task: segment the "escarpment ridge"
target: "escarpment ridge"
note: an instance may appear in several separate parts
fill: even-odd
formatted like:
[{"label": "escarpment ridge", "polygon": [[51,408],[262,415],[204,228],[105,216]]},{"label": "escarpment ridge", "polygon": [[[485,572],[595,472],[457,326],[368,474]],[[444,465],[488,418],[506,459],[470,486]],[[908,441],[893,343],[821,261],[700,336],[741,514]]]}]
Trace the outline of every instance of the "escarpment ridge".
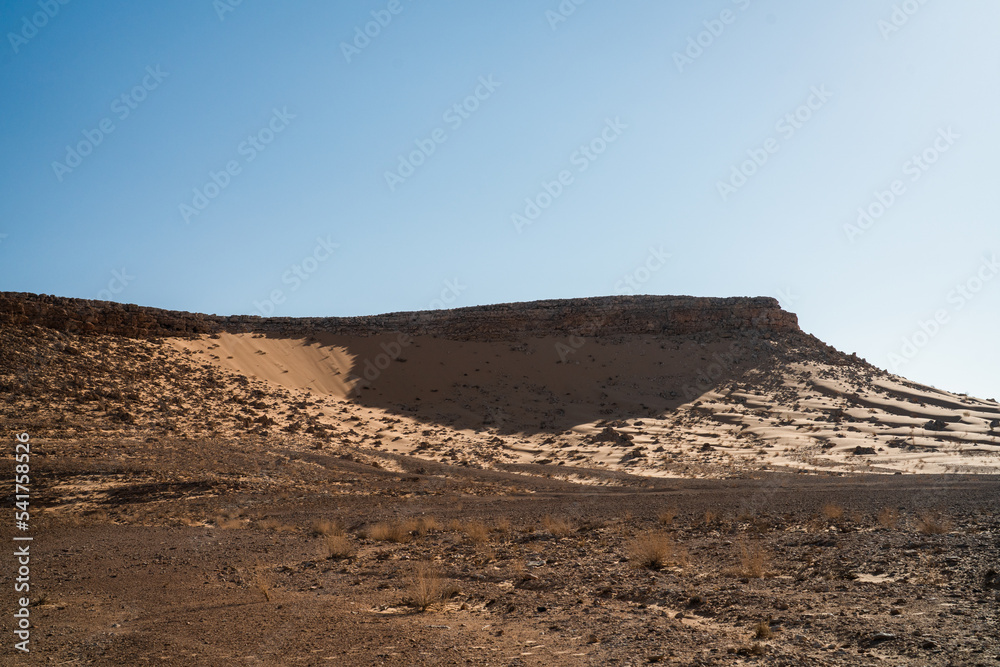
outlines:
[{"label": "escarpment ridge", "polygon": [[160,309],[129,304],[24,293],[0,292],[0,325],[13,326],[34,325],[69,333],[114,335],[138,338],[192,336],[213,332],[283,334],[318,332],[342,335],[367,336],[394,332],[470,340],[511,340],[519,337],[573,334],[592,336],[635,334],[679,335],[712,332],[760,332],[783,333],[799,331],[796,315],[782,310],[776,299],[765,297],[708,298],[684,296],[617,296],[553,300],[466,307],[447,310],[392,313],[372,316],[295,318],[246,315],[221,316]]}]

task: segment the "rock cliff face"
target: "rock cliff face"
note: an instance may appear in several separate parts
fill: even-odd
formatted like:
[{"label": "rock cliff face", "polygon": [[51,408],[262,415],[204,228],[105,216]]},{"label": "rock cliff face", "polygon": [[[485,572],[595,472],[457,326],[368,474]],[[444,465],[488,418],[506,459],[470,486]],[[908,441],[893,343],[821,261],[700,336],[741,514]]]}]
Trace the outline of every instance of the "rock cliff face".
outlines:
[{"label": "rock cliff face", "polygon": [[511,340],[527,336],[563,335],[600,336],[631,334],[688,334],[710,332],[799,332],[796,316],[781,309],[776,299],[764,297],[703,298],[682,296],[621,296],[541,301],[356,317],[304,318],[263,318],[256,316],[216,316],[97,301],[21,293],[0,292],[0,326],[35,325],[72,333],[117,335],[138,338],[194,335],[217,332],[258,332],[268,334],[295,334],[318,332],[362,336],[398,332],[414,335],[434,335],[447,338],[483,340]]}]

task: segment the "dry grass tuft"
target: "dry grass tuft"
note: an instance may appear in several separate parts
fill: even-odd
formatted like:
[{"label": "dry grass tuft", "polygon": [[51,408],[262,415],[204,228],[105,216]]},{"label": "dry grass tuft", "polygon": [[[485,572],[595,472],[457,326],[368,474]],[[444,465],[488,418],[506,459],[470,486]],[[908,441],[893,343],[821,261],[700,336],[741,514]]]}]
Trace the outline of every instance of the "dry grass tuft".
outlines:
[{"label": "dry grass tuft", "polygon": [[762,544],[758,541],[751,541],[743,540],[738,543],[737,550],[737,554],[739,565],[735,574],[748,578],[760,578],[766,576],[768,573],[767,565],[769,557]]},{"label": "dry grass tuft", "polygon": [[842,519],[844,515],[844,508],[841,506],[834,503],[825,503],[821,510],[822,515],[829,521],[838,521]]},{"label": "dry grass tuft", "polygon": [[463,529],[467,537],[473,544],[480,545],[485,544],[489,539],[489,530],[485,524],[479,521],[470,521],[464,525]]},{"label": "dry grass tuft", "polygon": [[271,592],[273,589],[273,582],[271,572],[264,570],[256,570],[250,574],[248,584],[260,591],[267,602],[271,602]]},{"label": "dry grass tuft", "polygon": [[668,526],[672,525],[676,517],[677,513],[676,509],[672,508],[667,508],[661,511],[657,514],[657,518],[661,526]]},{"label": "dry grass tuft", "polygon": [[233,516],[226,516],[222,515],[215,517],[214,522],[219,529],[236,529],[241,528],[246,525],[246,521],[240,518]]},{"label": "dry grass tuft", "polygon": [[410,595],[407,600],[408,604],[423,612],[434,604],[443,600],[447,596],[449,589],[445,580],[434,566],[426,562],[420,562],[415,566],[410,578]]},{"label": "dry grass tuft", "polygon": [[355,551],[354,546],[350,539],[344,534],[335,534],[327,537],[325,544],[329,559],[353,559],[355,555]]},{"label": "dry grass tuft", "polygon": [[379,522],[368,528],[366,534],[369,539],[399,543],[404,543],[409,541],[411,536],[402,524],[391,522]]},{"label": "dry grass tuft", "polygon": [[272,530],[280,532],[290,532],[295,530],[295,527],[284,523],[276,518],[271,517],[260,520],[258,524],[261,529],[268,530]]},{"label": "dry grass tuft", "polygon": [[494,521],[492,530],[504,535],[509,534],[512,530],[512,524],[510,520],[504,516]]},{"label": "dry grass tuft", "polygon": [[546,515],[542,521],[544,528],[552,535],[558,538],[565,537],[573,533],[574,529],[571,523],[561,518],[556,518]]},{"label": "dry grass tuft", "polygon": [[759,621],[754,628],[754,639],[769,639],[774,636],[768,621]]},{"label": "dry grass tuft", "polygon": [[945,534],[951,531],[952,525],[948,518],[939,513],[922,512],[917,519],[915,526],[917,531],[925,535]]},{"label": "dry grass tuft", "polygon": [[627,548],[630,561],[635,567],[658,570],[668,565],[684,565],[687,561],[686,554],[678,549],[675,543],[666,533],[651,531],[639,535],[630,542]]},{"label": "dry grass tuft", "polygon": [[434,517],[421,517],[408,519],[403,525],[403,529],[408,533],[419,536],[425,535],[425,534],[442,530],[442,524]]},{"label": "dry grass tuft", "polygon": [[311,534],[316,537],[323,536],[345,535],[345,530],[339,521],[335,521],[319,519],[313,522],[311,529]]},{"label": "dry grass tuft", "polygon": [[897,510],[888,507],[884,507],[878,512],[877,520],[878,524],[883,528],[892,530],[896,529],[899,519],[899,514]]}]

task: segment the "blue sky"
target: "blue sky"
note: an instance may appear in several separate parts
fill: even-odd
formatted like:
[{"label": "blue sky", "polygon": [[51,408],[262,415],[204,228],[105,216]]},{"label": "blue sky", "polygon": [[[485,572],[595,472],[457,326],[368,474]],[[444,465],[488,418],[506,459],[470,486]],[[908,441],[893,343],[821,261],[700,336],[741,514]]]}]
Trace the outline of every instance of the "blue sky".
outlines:
[{"label": "blue sky", "polygon": [[462,2],[408,0],[346,3],[207,0],[184,2],[6,0],[0,23],[5,42],[0,47],[0,288],[222,314],[343,315],[619,293],[776,296],[818,338],[920,382],[986,397],[1000,397],[1000,280],[992,258],[1000,249],[998,168],[1000,88],[1000,4],[988,0],[797,2],[775,0]]}]

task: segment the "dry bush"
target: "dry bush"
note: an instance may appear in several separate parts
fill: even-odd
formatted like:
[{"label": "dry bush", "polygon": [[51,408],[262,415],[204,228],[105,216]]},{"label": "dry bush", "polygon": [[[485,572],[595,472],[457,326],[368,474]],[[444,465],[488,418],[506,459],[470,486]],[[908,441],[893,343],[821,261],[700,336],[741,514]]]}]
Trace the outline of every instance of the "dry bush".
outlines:
[{"label": "dry bush", "polygon": [[661,511],[657,514],[657,518],[661,526],[668,526],[672,525],[676,517],[677,513],[676,509],[672,508],[667,508]]},{"label": "dry bush", "polygon": [[420,536],[433,531],[438,531],[442,530],[442,526],[438,520],[434,517],[418,517],[409,519],[403,524],[403,528],[406,532]]},{"label": "dry bush", "polygon": [[421,562],[416,564],[411,575],[409,589],[410,595],[406,602],[420,611],[424,611],[432,605],[443,600],[448,592],[448,586],[438,570],[428,562]]},{"label": "dry bush", "polygon": [[352,559],[355,554],[354,546],[350,539],[344,534],[335,534],[327,537],[325,544],[328,558],[333,559]]},{"label": "dry bush", "polygon": [[833,503],[825,503],[821,510],[822,515],[829,521],[838,521],[842,519],[844,515],[844,508],[837,504]]},{"label": "dry bush", "polygon": [[706,510],[704,514],[704,522],[707,527],[715,523],[721,519],[721,515],[713,510]]},{"label": "dry bush", "polygon": [[311,527],[311,534],[316,537],[324,536],[345,535],[345,529],[339,521],[334,521],[323,519],[319,519],[314,521]]},{"label": "dry bush", "polygon": [[243,527],[246,523],[242,518],[221,515],[214,518],[214,524],[221,529],[235,529]]},{"label": "dry bush", "polygon": [[748,578],[761,578],[768,574],[767,564],[769,559],[769,556],[763,546],[759,541],[755,541],[741,540],[737,546],[737,555],[739,563],[736,574]]},{"label": "dry bush", "polygon": [[923,512],[918,517],[915,524],[916,530],[925,535],[946,534],[952,529],[952,524],[946,517],[939,513]]},{"label": "dry bush", "polygon": [[501,517],[493,522],[493,531],[500,533],[505,535],[510,533],[512,529],[512,524],[510,520],[505,517]]},{"label": "dry bush", "polygon": [[470,541],[477,545],[485,544],[489,539],[489,531],[486,525],[480,521],[470,521],[464,525],[463,530]]},{"label": "dry bush", "polygon": [[770,639],[773,635],[769,621],[759,621],[754,628],[754,639]]},{"label": "dry bush", "polygon": [[257,570],[250,573],[248,579],[247,583],[261,592],[267,602],[271,602],[271,596],[270,594],[273,589],[273,582],[271,573],[266,570]]},{"label": "dry bush", "polygon": [[544,528],[552,535],[557,538],[565,537],[573,533],[574,529],[571,523],[561,518],[554,518],[547,514],[542,521]]},{"label": "dry bush", "polygon": [[899,518],[899,514],[897,510],[887,507],[883,507],[879,512],[877,518],[878,524],[883,528],[894,530],[897,526]]},{"label": "dry bush", "polygon": [[379,522],[368,528],[366,534],[369,539],[399,543],[404,543],[410,540],[410,534],[401,523],[389,522]]},{"label": "dry bush", "polygon": [[290,532],[295,530],[294,526],[288,525],[276,518],[270,517],[260,520],[258,523],[259,527],[265,530],[274,530],[280,532]]},{"label": "dry bush", "polygon": [[579,522],[577,530],[578,533],[602,530],[608,524],[603,520],[599,518],[588,518]]},{"label": "dry bush", "polygon": [[460,532],[463,530],[464,526],[463,522],[458,519],[450,519],[446,526],[446,530],[454,532]]},{"label": "dry bush", "polygon": [[674,542],[666,533],[651,531],[639,535],[628,543],[627,549],[630,562],[636,567],[658,570],[668,565],[682,565],[686,563],[687,559],[685,554],[677,548]]}]

